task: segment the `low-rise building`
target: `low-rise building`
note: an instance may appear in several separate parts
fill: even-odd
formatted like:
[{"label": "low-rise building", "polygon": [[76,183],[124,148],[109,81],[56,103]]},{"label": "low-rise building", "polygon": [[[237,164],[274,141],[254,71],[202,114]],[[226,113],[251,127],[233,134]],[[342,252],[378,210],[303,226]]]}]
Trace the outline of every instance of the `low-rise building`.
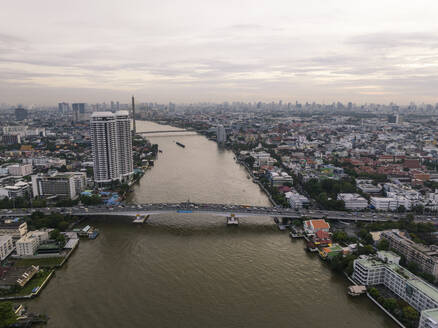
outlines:
[{"label": "low-rise building", "polygon": [[347,209],[354,210],[360,210],[364,209],[368,207],[368,201],[363,197],[356,193],[339,193],[337,197],[338,200],[340,200],[344,201],[346,210]]},{"label": "low-rise building", "polygon": [[418,266],[420,270],[431,275],[436,279],[438,279],[438,246],[433,245],[431,246],[427,246],[420,244],[416,243],[410,239],[394,231],[386,231],[381,233],[381,238],[386,239],[389,243],[389,247],[405,257],[408,263],[414,263]]},{"label": "low-rise building", "polygon": [[394,195],[393,197],[370,197],[370,205],[377,210],[388,211],[393,211],[397,210],[400,206],[404,206],[408,211],[411,207],[411,202],[407,199],[405,197],[401,196]]},{"label": "low-rise building", "polygon": [[328,233],[330,229],[330,225],[324,220],[322,219],[319,219],[315,220],[310,220],[304,221],[303,225],[305,233],[308,235],[314,235],[319,231],[323,231]]},{"label": "low-rise building", "polygon": [[56,172],[49,175],[42,174],[34,175],[32,177],[32,185],[33,193],[34,197],[47,197],[56,196],[63,199],[75,199],[79,196],[80,190],[78,191],[76,188],[81,185],[86,178],[86,174],[82,172],[74,173],[70,172],[60,173]]},{"label": "low-rise building", "polygon": [[6,197],[10,199],[23,198],[27,199],[31,197],[31,187],[29,183],[22,181],[20,181],[12,185],[4,185],[0,186],[0,199],[6,198]]},{"label": "low-rise building", "polygon": [[3,261],[14,249],[12,238],[10,235],[1,235],[0,238],[0,260]]},{"label": "low-rise building", "polygon": [[278,172],[271,171],[269,174],[269,178],[272,186],[276,187],[284,185],[286,183],[294,184],[293,183],[293,179],[290,175],[285,172],[278,173]]},{"label": "low-rise building", "polygon": [[32,231],[18,240],[16,243],[16,251],[18,256],[30,256],[34,255],[36,251],[41,244],[49,239],[48,231],[44,230],[36,231]]},{"label": "low-rise building", "polygon": [[0,235],[6,235],[10,236],[14,239],[18,239],[27,234],[28,230],[27,229],[27,223],[25,222],[21,219],[16,218],[14,219],[5,219],[0,221]]},{"label": "low-rise building", "polygon": [[384,252],[390,256],[362,256],[354,261],[353,267],[354,271],[352,277],[358,283],[366,286],[383,285],[418,311],[421,312],[425,310],[434,309],[438,308],[438,289],[424,281],[399,265],[395,262],[392,262],[392,259],[400,258],[390,252]]},{"label": "low-rise building", "polygon": [[32,164],[14,164],[7,167],[9,175],[16,176],[27,176],[32,174]]},{"label": "low-rise building", "polygon": [[310,205],[309,199],[303,195],[300,194],[295,192],[291,192],[287,197],[291,208],[298,209],[300,209],[309,205]]}]

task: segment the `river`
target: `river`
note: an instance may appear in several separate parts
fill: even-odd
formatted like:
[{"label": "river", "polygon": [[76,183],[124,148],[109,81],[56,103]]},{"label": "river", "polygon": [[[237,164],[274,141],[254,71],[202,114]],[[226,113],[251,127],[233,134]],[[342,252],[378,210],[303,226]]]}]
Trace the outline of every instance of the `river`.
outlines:
[{"label": "river", "polygon": [[[179,327],[183,328],[228,327],[338,327],[396,327],[394,323],[365,297],[351,298],[346,293],[348,282],[344,277],[331,272],[319,258],[306,252],[302,241],[291,241],[286,232],[278,231],[271,218],[241,218],[239,227],[226,227],[224,217],[176,213],[152,216],[145,225],[134,225],[127,219],[96,219],[90,222],[101,230],[100,236],[94,241],[83,241],[65,266],[59,270],[39,297],[27,303],[32,311],[49,314],[49,327]],[[147,172],[135,189],[129,201],[143,203],[184,201],[262,205],[269,205],[268,199],[248,177],[246,171],[234,161],[232,153],[218,148],[214,142],[194,133],[170,133],[147,136],[154,143],[158,143],[161,150],[153,168]],[[136,131],[168,130],[172,127],[139,121]],[[185,144],[185,149],[176,145],[175,140]]]}]

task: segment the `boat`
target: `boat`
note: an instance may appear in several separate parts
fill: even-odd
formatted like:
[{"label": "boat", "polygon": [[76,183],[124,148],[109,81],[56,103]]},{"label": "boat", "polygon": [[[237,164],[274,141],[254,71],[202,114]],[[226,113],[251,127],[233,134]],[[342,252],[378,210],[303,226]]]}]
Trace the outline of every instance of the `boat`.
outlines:
[{"label": "boat", "polygon": [[96,239],[99,234],[99,230],[98,229],[94,229],[93,232],[90,233],[88,237],[90,238],[88,239]]},{"label": "boat", "polygon": [[141,223],[140,224],[145,222],[149,217],[149,215],[141,216],[138,214],[137,213],[136,219],[133,220],[133,223],[137,224]]},{"label": "boat", "polygon": [[302,238],[304,237],[303,232],[302,230],[299,230],[294,227],[291,228],[290,237],[293,238]]},{"label": "boat", "polygon": [[185,145],[181,143],[180,144],[177,140],[176,143],[176,144],[181,147],[184,148],[185,148]]}]

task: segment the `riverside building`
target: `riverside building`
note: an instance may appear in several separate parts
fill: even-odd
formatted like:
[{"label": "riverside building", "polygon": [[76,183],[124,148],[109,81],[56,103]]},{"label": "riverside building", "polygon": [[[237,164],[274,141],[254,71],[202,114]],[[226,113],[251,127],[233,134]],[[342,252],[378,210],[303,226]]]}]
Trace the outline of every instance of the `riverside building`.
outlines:
[{"label": "riverside building", "polygon": [[72,200],[77,198],[81,192],[80,187],[80,186],[85,184],[86,174],[82,172],[64,172],[62,173],[56,172],[52,174],[39,174],[31,176],[32,181],[33,197],[48,197],[55,196],[64,199],[70,199]]},{"label": "riverside building", "polygon": [[216,129],[217,137],[217,143],[222,144],[224,144],[226,142],[227,138],[226,131],[223,125],[219,125],[218,127],[217,125],[217,131]]},{"label": "riverside building", "polygon": [[437,325],[433,325],[434,320],[438,318],[437,314],[438,308],[438,290],[398,264],[400,257],[391,252],[379,251],[376,256],[362,256],[354,261],[352,278],[358,283],[366,286],[383,285],[414,308],[421,313],[419,328],[425,328],[438,327]]},{"label": "riverside building", "polygon": [[417,264],[420,270],[431,275],[436,279],[438,279],[438,247],[433,245],[431,246],[427,246],[420,244],[418,244],[406,237],[401,235],[394,231],[386,231],[381,233],[381,238],[385,238],[389,243],[389,247],[399,253],[406,257],[406,261],[409,263],[411,262]]},{"label": "riverside building", "polygon": [[133,171],[132,144],[132,137],[130,127],[129,113],[126,111],[119,111],[115,113],[107,112],[96,112],[92,114],[90,125],[93,155],[94,177],[94,182],[100,185],[110,183],[113,181],[126,181],[132,175]]}]

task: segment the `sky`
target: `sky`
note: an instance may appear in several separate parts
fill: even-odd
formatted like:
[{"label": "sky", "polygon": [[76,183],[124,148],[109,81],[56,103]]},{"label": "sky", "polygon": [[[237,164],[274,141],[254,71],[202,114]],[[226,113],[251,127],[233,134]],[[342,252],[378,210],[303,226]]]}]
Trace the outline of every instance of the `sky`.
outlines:
[{"label": "sky", "polygon": [[328,103],[335,101],[362,103],[390,103],[406,104],[414,102],[438,103],[438,0],[399,1],[385,0],[284,0],[172,0],[28,0],[14,1],[0,0],[0,103],[52,105],[62,101],[94,103],[113,100],[128,104],[131,94],[143,102],[179,103],[237,101],[292,101]]}]

